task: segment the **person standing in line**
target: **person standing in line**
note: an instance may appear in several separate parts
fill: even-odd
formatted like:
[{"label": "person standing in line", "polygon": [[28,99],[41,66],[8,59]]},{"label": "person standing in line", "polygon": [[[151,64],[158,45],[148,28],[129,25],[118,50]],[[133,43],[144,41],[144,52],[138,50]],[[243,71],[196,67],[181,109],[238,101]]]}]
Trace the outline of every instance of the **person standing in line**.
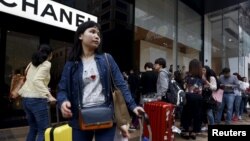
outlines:
[{"label": "person standing in line", "polygon": [[162,100],[166,94],[168,90],[168,84],[169,86],[170,77],[169,79],[170,74],[167,70],[166,65],[166,60],[163,58],[159,58],[155,60],[155,64],[154,67],[155,69],[158,73],[157,83],[156,86],[157,90],[156,97],[158,100]]},{"label": "person standing in line", "polygon": [[222,115],[224,110],[225,106],[227,106],[226,114],[226,118],[225,120],[226,124],[231,124],[231,121],[233,116],[233,112],[235,96],[234,89],[239,87],[239,83],[237,77],[233,75],[230,74],[230,70],[229,68],[225,68],[222,70],[222,74],[219,79],[221,87],[220,85],[220,87],[224,89],[223,98],[222,97],[222,102],[219,106],[218,111],[216,118],[216,123],[219,124],[220,124]]},{"label": "person standing in line", "polygon": [[242,116],[245,111],[247,114],[247,101],[249,97],[247,93],[247,89],[249,88],[249,84],[246,77],[242,77],[243,81],[241,87],[242,91],[243,89],[242,94],[242,100],[240,106],[240,115],[239,113],[240,117],[239,115],[239,120],[242,120]]},{"label": "person standing in line", "polygon": [[[209,67],[208,66],[204,66],[203,69],[203,74],[202,78],[204,82],[203,95],[203,99],[204,101],[203,106],[203,110],[205,111],[202,111],[204,115],[204,123],[207,123],[207,120],[209,125],[214,125],[215,121],[214,115],[216,112],[218,108],[217,103],[213,103],[209,100],[211,97],[213,92],[219,89],[219,82],[214,71]],[[207,127],[205,127],[201,130],[204,131],[208,130],[207,129]]]},{"label": "person standing in line", "polygon": [[138,105],[139,102],[139,97],[138,95],[139,91],[140,75],[138,69],[132,69],[131,68],[130,73],[128,76],[128,81],[127,79],[128,83],[129,89],[131,93],[132,96]]},{"label": "person standing in line", "polygon": [[[109,64],[107,63],[105,54],[99,52],[101,40],[100,25],[93,21],[87,21],[78,26],[75,34],[74,41],[74,45],[70,54],[69,59],[66,63],[63,70],[60,81],[58,85],[58,92],[57,94],[58,106],[60,109],[64,118],[70,118],[69,124],[72,128],[72,141],[92,141],[95,135],[95,141],[110,141],[114,140],[115,133],[116,129],[116,124],[113,124],[113,127],[104,129],[86,131],[79,128],[79,105],[83,106],[80,108],[92,108],[96,106],[100,106],[109,107],[113,110],[113,101],[111,93],[110,76],[109,69],[113,76],[113,80],[116,85],[121,91],[128,107],[132,111],[138,116],[142,112],[144,112],[143,108],[136,105],[136,104],[132,97],[127,85],[119,68],[112,56],[106,53]],[[123,129],[124,136],[128,136],[128,129]]]},{"label": "person standing in line", "polygon": [[[202,66],[200,61],[196,59],[194,59],[190,61],[189,66],[189,72],[185,79],[185,83],[186,89],[185,87],[186,97],[186,103],[183,107],[183,109],[181,117],[181,123],[184,129],[182,133],[181,132],[181,137],[185,139],[190,139],[188,138],[196,139],[196,135],[199,131],[200,132],[202,121],[202,90],[204,83],[202,79]],[[193,126],[192,130],[190,130],[191,125]]]},{"label": "person standing in line", "polygon": [[242,100],[242,93],[243,89],[241,89],[242,87],[241,85],[243,84],[242,77],[239,75],[241,74],[235,73],[232,74],[235,75],[237,78],[239,83],[239,87],[234,89],[235,98],[234,103],[233,114],[232,121],[237,122],[239,120],[240,112],[240,104]]},{"label": "person standing in line", "polygon": [[48,101],[51,102],[55,102],[56,100],[51,94],[48,87],[48,83],[50,82],[50,74],[51,64],[50,60],[52,59],[52,48],[46,44],[42,44],[38,49],[38,51],[33,54],[32,57],[31,62],[27,68],[28,72],[27,70],[26,80],[24,84],[18,93],[20,94],[23,99],[23,101],[22,99],[24,111],[25,111],[29,126],[29,131],[27,136],[26,141],[44,141],[44,135],[46,128],[48,128],[50,123],[49,122],[49,118],[48,111],[49,113],[48,105]]},{"label": "person standing in line", "polygon": [[156,90],[157,76],[158,78],[157,71],[156,73],[153,69],[153,63],[149,62],[146,62],[144,66],[145,72],[142,73],[140,82],[141,86],[142,97],[154,97],[157,91]]}]

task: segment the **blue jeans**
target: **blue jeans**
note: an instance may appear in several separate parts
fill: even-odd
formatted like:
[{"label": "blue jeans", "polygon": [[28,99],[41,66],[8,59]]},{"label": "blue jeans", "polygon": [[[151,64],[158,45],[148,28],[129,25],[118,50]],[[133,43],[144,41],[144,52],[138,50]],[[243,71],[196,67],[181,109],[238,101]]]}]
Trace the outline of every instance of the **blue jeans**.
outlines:
[{"label": "blue jeans", "polygon": [[83,131],[79,129],[73,128],[73,141],[92,141],[94,136],[95,136],[95,141],[113,141],[114,139],[116,127],[116,126],[115,124],[112,128],[96,130],[94,131]]},{"label": "blue jeans", "polygon": [[219,124],[220,124],[221,120],[225,105],[227,105],[227,109],[226,114],[227,112],[226,120],[226,124],[230,124],[231,122],[233,110],[235,97],[234,93],[229,93],[225,94],[225,92],[223,95],[222,102],[219,106],[218,111],[216,118],[216,123]]},{"label": "blue jeans", "polygon": [[242,98],[242,96],[237,95],[235,96],[234,107],[234,115],[238,117],[239,117],[240,113],[240,106]]},{"label": "blue jeans", "polygon": [[240,106],[240,111],[239,115],[242,116],[242,115],[246,109],[246,107],[248,99],[247,97],[242,97],[241,103]]},{"label": "blue jeans", "polygon": [[207,112],[208,124],[210,125],[214,125],[215,121],[214,116],[213,109],[208,109]]},{"label": "blue jeans", "polygon": [[49,127],[49,123],[48,108],[48,104],[47,99],[39,98],[23,98],[23,106],[25,111],[29,126],[29,131],[27,136],[26,141],[44,141],[44,133],[46,129],[47,128]]}]

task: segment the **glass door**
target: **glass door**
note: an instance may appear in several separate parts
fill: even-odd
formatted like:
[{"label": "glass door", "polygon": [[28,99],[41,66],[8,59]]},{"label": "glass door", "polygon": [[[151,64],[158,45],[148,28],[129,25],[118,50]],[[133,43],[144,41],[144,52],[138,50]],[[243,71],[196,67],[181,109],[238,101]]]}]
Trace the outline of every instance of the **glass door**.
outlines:
[{"label": "glass door", "polygon": [[9,100],[9,94],[11,79],[13,75],[24,72],[24,71],[26,67],[30,61],[32,55],[36,50],[39,44],[39,37],[12,31],[7,31],[6,44],[6,55],[4,81],[4,86],[5,84],[3,96],[1,100],[4,102],[4,109],[1,114],[2,115],[1,126],[0,128],[14,127],[18,126],[22,126],[27,124],[25,114],[23,110],[21,101],[19,100]]},{"label": "glass door", "polygon": [[[249,77],[249,56],[250,51],[249,47],[250,43],[249,41],[250,37],[250,20],[250,16],[249,12],[250,10],[249,6],[250,4],[250,0],[245,2],[241,3],[210,13],[205,16],[209,19],[204,23],[207,25],[211,25],[211,28],[206,27],[211,33],[211,66],[219,75],[223,68],[227,67],[231,69],[231,73],[238,73],[242,76]],[[208,35],[206,34],[206,35],[208,39]]]},{"label": "glass door", "polygon": [[211,13],[208,14],[208,21],[205,21],[211,23],[205,25],[211,25],[211,68],[214,69],[217,74],[220,74],[223,68],[227,67],[230,68],[232,73],[237,72],[239,72],[239,21],[238,23],[239,8],[238,4],[236,5],[222,9],[218,11]]}]

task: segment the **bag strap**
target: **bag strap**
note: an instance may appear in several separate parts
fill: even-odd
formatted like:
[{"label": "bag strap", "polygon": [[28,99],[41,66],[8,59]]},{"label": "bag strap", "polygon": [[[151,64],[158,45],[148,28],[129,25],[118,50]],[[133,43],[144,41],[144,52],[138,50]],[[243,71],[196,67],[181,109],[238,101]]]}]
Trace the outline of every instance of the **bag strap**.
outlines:
[{"label": "bag strap", "polygon": [[28,71],[32,63],[30,62],[26,68],[24,74],[25,78],[26,78]]},{"label": "bag strap", "polygon": [[109,80],[110,83],[108,83],[112,85],[110,85],[111,87],[111,91],[112,93],[115,87],[116,89],[116,86],[114,82],[114,80],[111,69],[111,66],[108,59],[107,53],[103,54],[105,55],[105,59],[108,65],[108,70],[110,78],[110,82]]}]

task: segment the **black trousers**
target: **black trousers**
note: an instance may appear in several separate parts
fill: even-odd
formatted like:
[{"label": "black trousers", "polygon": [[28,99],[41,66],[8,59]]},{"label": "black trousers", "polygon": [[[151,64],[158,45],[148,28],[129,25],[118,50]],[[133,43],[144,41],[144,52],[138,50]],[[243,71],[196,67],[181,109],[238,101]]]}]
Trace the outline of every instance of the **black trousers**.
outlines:
[{"label": "black trousers", "polygon": [[181,123],[183,127],[185,132],[189,132],[189,130],[192,125],[192,129],[191,132],[196,132],[194,133],[200,132],[201,128],[202,120],[202,95],[196,94],[188,93],[186,94],[186,98],[187,102],[186,105],[184,105],[181,117]]}]

